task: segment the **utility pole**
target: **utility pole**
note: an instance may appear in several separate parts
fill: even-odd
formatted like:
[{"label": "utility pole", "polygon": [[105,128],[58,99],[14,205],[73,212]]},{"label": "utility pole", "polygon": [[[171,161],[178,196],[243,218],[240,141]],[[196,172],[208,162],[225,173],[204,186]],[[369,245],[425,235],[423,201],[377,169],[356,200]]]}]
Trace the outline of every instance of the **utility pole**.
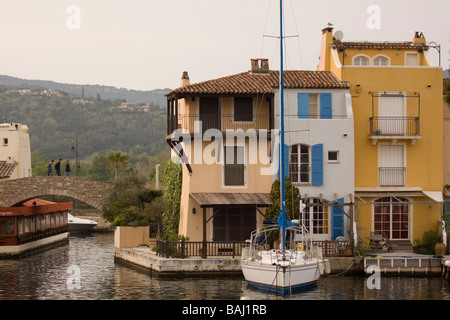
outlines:
[{"label": "utility pole", "polygon": [[[76,138],[73,144],[71,149],[74,154],[75,152],[76,160],[75,164],[76,166],[76,176],[77,178],[79,174],[79,170],[80,164],[79,166],[78,148],[78,138],[76,135]],[[78,209],[78,201],[79,200],[75,199],[75,209]]]},{"label": "utility pole", "polygon": [[160,164],[157,164],[156,167],[156,190],[159,190],[159,170]]}]

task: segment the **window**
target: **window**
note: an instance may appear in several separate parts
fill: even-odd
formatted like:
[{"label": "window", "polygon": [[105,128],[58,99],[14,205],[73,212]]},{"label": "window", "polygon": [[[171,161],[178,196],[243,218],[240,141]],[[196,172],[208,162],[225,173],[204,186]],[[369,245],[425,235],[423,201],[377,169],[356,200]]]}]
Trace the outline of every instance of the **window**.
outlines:
[{"label": "window", "polygon": [[250,97],[235,97],[234,100],[234,121],[253,121],[253,99]]},{"label": "window", "polygon": [[378,160],[378,166],[379,186],[385,187],[389,186],[393,187],[406,186],[406,164],[405,159],[406,157],[405,152],[406,148],[404,144],[390,145],[392,144],[380,144],[378,152],[379,153]]},{"label": "window", "polygon": [[311,182],[310,148],[308,145],[299,144],[301,145],[295,145],[291,146],[290,151],[290,157],[289,170],[292,183],[297,184],[310,184]]},{"label": "window", "polygon": [[13,234],[14,232],[14,220],[1,220],[0,223],[0,234]]},{"label": "window", "polygon": [[353,59],[353,65],[358,66],[368,66],[369,64],[369,59],[365,57],[361,56],[358,56]]},{"label": "window", "polygon": [[419,64],[419,58],[418,53],[414,53],[416,52],[412,53],[405,53],[405,65],[410,66],[418,66]]},{"label": "window", "polygon": [[3,138],[3,145],[6,146],[8,145],[8,138]]},{"label": "window", "polygon": [[332,94],[327,92],[320,93],[298,93],[298,119],[332,119]]},{"label": "window", "polygon": [[[312,234],[328,234],[329,230],[328,215],[328,206],[318,205],[314,205],[312,206],[306,207],[300,216],[300,219],[305,225]],[[320,199],[316,198],[309,198],[306,200],[306,204],[320,204]]]},{"label": "window", "polygon": [[339,161],[339,151],[328,151],[328,162],[331,163],[338,163]]},{"label": "window", "polygon": [[373,229],[375,234],[383,234],[392,239],[409,239],[409,208],[408,199],[397,197],[383,197],[375,201],[374,208],[374,224]]},{"label": "window", "polygon": [[225,161],[224,168],[224,186],[245,186],[245,170],[244,147],[238,146],[225,146],[224,151],[224,157]]},{"label": "window", "polygon": [[388,59],[387,59],[383,57],[375,57],[373,61],[375,66],[387,66],[388,64]]},{"label": "window", "polygon": [[318,99],[319,100],[318,94],[309,94],[309,118],[312,119],[318,119],[319,117]]},{"label": "window", "polygon": [[318,144],[311,146],[301,144],[297,145],[290,146],[289,159],[289,173],[292,183],[297,184],[309,184],[313,186],[319,186],[323,185],[323,144]]},{"label": "window", "polygon": [[256,209],[253,207],[246,207],[232,206],[230,207],[224,207],[214,208],[213,223],[213,241],[244,241],[250,238],[251,232],[255,229],[256,221]]}]

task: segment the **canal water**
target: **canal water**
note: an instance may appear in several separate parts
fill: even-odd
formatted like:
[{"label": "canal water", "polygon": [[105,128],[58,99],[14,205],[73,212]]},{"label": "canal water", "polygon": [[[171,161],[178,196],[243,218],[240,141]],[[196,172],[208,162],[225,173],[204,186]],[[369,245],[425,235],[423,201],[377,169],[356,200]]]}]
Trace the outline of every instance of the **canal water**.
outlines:
[{"label": "canal water", "polygon": [[368,278],[360,276],[323,276],[315,287],[288,297],[282,297],[252,290],[241,276],[211,277],[195,277],[173,278],[153,277],[148,273],[114,262],[113,233],[93,233],[87,235],[69,236],[69,243],[19,259],[0,260],[0,300],[237,300],[278,300],[283,299],[302,300],[450,300],[450,283],[438,277],[421,278],[403,277],[381,277],[378,288],[369,289]]}]

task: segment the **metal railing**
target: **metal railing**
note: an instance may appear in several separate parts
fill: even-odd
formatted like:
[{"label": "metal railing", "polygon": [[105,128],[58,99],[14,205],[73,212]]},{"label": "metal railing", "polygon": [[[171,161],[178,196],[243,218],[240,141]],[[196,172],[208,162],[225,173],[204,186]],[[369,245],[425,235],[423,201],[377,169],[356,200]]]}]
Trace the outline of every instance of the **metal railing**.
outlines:
[{"label": "metal railing", "polygon": [[406,186],[406,167],[380,167],[378,168],[379,174],[378,173],[379,179],[379,186],[392,186],[390,187],[399,186]]},{"label": "metal railing", "polygon": [[170,257],[177,258],[185,258],[195,256],[199,256],[205,258],[208,256],[241,256],[242,248],[246,246],[246,242],[242,241],[207,241],[205,247],[203,241],[187,241],[183,240],[177,241],[169,241],[165,239],[157,239],[158,255],[168,258]]},{"label": "metal railing", "polygon": [[420,135],[420,117],[370,117],[370,135],[381,136],[416,136]]},{"label": "metal railing", "polygon": [[[177,129],[185,130],[190,133],[200,132],[204,133],[207,129],[217,129],[222,132],[226,132],[228,130],[241,130],[246,131],[251,129],[257,131],[263,129],[270,130],[270,118],[268,114],[264,115],[247,115],[243,116],[224,114],[213,114],[209,115],[193,114],[183,114],[181,115],[168,117],[168,131],[172,132]],[[199,129],[201,124],[201,130]]]},{"label": "metal railing", "polygon": [[[206,241],[206,252],[203,252],[204,245],[202,241],[187,241],[183,240],[177,241],[169,241],[165,239],[157,239],[158,255],[168,258],[184,258],[197,256],[205,258],[208,256],[225,256],[240,257],[243,248],[248,246],[248,243],[241,241]],[[354,256],[354,240],[343,240],[341,241],[312,241],[312,245],[322,248],[323,257],[337,257]]]}]

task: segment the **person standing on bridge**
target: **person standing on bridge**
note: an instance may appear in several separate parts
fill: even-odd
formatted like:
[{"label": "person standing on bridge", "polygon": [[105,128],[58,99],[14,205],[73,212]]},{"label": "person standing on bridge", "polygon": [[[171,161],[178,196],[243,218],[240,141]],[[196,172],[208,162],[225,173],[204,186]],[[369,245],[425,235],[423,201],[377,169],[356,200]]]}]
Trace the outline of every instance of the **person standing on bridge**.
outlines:
[{"label": "person standing on bridge", "polygon": [[48,176],[52,176],[52,166],[54,162],[54,160],[51,160],[48,165],[47,168],[47,172]]},{"label": "person standing on bridge", "polygon": [[62,159],[58,159],[60,160],[55,164],[55,169],[57,176],[61,176],[61,163]]},{"label": "person standing on bridge", "polygon": [[66,176],[70,176],[70,166],[69,161],[71,160],[67,159],[69,160],[66,160],[65,170],[65,174]]}]

